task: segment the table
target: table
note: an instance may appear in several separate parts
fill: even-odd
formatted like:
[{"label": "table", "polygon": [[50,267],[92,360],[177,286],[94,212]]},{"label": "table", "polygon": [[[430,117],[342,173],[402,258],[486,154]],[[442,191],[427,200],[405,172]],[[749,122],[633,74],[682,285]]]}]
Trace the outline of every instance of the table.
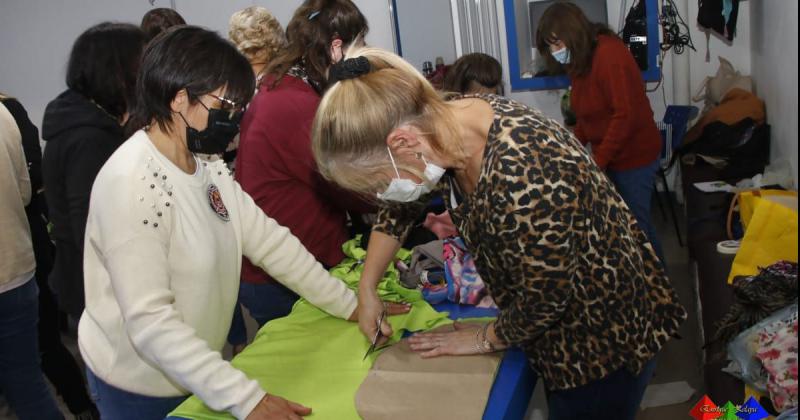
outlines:
[{"label": "table", "polygon": [[[728,239],[726,229],[727,214],[733,194],[725,193],[703,193],[693,186],[694,183],[722,180],[735,184],[739,179],[724,178],[722,171],[700,161],[695,165],[688,165],[681,163],[681,169],[687,215],[687,240],[690,260],[695,270],[698,299],[698,316],[700,323],[701,343],[706,344],[716,332],[716,323],[723,317],[735,300],[733,291],[726,281],[735,255],[718,254],[716,247],[717,242]],[[713,360],[713,356],[725,351],[726,345],[722,343],[715,343],[703,349],[703,377],[706,393],[713,401],[744,401],[744,382],[721,370],[727,365],[727,360]]]},{"label": "table", "polygon": [[[528,363],[527,359],[522,351],[515,348],[507,349],[498,369],[483,415],[483,420],[519,420],[524,419],[537,380],[537,376]],[[450,303],[431,305],[439,312],[448,312],[451,319],[494,317],[498,314],[496,309],[478,308],[468,305],[462,305]],[[167,417],[167,420],[186,420],[178,417]]]},{"label": "table", "polygon": [[[517,420],[524,419],[535,386],[538,378],[535,372],[531,368],[526,357],[522,351],[512,347],[506,351],[498,369],[483,416],[483,420]],[[439,312],[448,311],[450,319],[489,317],[497,316],[497,309],[477,308],[473,306],[450,303],[431,305]]]}]

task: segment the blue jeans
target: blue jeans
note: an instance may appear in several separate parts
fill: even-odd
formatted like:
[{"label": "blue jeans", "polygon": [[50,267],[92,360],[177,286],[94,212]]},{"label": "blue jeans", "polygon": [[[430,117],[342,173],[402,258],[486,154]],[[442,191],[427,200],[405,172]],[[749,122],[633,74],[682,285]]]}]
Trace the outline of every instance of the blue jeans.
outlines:
[{"label": "blue jeans", "polygon": [[240,304],[248,309],[251,315],[261,327],[269,321],[286,316],[290,313],[295,302],[299,299],[298,295],[279,283],[275,282],[264,284],[255,284],[241,282],[239,292],[239,300],[235,308],[231,329],[228,336],[228,342],[233,345],[244,344],[246,340],[246,331]]},{"label": "blue jeans", "polygon": [[125,391],[108,384],[97,377],[88,367],[86,371],[91,397],[99,410],[102,420],[162,420],[188,397],[185,396],[173,397],[152,397]]},{"label": "blue jeans", "polygon": [[0,388],[10,406],[20,420],[37,419],[64,419],[63,415],[58,409],[54,398],[47,386],[41,369],[37,330],[38,314],[38,287],[34,278],[23,285],[0,294]]},{"label": "blue jeans", "polygon": [[659,161],[658,159],[652,163],[639,168],[621,171],[607,170],[608,176],[615,185],[619,194],[632,212],[639,226],[649,239],[660,261],[665,265],[663,250],[654,225],[651,218],[651,206],[654,189],[654,184],[658,169]]},{"label": "blue jeans", "polygon": [[604,378],[573,389],[547,392],[549,420],[634,420],[637,413],[646,388],[651,379],[657,362],[653,359],[646,364],[638,375],[633,374],[624,368],[616,371]]}]

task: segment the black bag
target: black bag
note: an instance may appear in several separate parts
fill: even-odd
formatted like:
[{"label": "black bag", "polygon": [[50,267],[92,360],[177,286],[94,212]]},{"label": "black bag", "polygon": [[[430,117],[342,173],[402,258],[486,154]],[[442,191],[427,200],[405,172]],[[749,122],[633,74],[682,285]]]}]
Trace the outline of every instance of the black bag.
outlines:
[{"label": "black bag", "polygon": [[747,118],[734,125],[730,125],[720,122],[713,122],[704,127],[702,134],[696,141],[682,146],[676,152],[675,157],[691,154],[701,155],[724,160],[726,163],[721,174],[725,179],[747,178],[762,172],[769,161],[770,149],[770,126],[766,124],[756,124],[751,118]]}]

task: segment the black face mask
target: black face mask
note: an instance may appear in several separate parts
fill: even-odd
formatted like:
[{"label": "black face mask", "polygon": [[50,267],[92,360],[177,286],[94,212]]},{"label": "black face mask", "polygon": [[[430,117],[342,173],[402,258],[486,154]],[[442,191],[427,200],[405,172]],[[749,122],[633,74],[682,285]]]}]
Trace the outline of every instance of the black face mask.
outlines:
[{"label": "black face mask", "polygon": [[200,103],[209,111],[207,127],[203,130],[199,131],[191,127],[182,115],[180,114],[187,126],[186,131],[187,145],[190,152],[204,154],[217,154],[224,153],[230,143],[239,132],[240,128],[240,123],[243,112],[208,108],[201,102]]}]

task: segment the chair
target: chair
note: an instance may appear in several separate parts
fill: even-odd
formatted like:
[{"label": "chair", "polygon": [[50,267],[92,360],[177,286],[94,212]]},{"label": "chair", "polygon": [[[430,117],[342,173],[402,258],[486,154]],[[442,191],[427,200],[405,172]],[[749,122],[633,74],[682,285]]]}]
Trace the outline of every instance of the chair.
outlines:
[{"label": "chair", "polygon": [[[657,122],[657,126],[662,136],[662,150],[659,168],[659,175],[663,183],[667,196],[667,203],[672,216],[675,229],[680,246],[683,246],[683,242],[677,215],[675,211],[674,199],[670,191],[666,176],[666,172],[673,157],[674,150],[681,146],[684,137],[686,133],[689,121],[695,118],[699,112],[699,108],[692,106],[669,105],[666,110],[662,121]],[[667,218],[662,202],[657,190],[656,195],[658,205],[661,212],[665,219]]]}]

